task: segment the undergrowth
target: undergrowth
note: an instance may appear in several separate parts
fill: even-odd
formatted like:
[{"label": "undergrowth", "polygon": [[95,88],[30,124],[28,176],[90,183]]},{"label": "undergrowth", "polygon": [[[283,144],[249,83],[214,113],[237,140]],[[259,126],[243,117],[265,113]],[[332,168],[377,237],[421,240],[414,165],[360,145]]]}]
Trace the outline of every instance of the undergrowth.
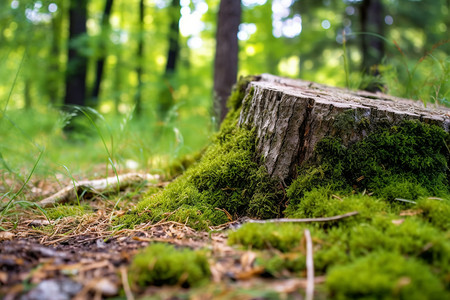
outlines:
[{"label": "undergrowth", "polygon": [[[332,197],[329,189],[323,187],[305,193],[305,206],[299,207],[299,215],[303,217],[312,217],[342,214],[356,209],[361,213],[353,217],[332,222],[307,224],[246,224],[238,230],[230,233],[228,242],[233,245],[240,245],[258,252],[257,263],[263,267],[268,276],[279,278],[294,273],[301,277],[306,268],[305,261],[306,249],[303,236],[304,229],[308,228],[311,232],[314,248],[314,265],[316,276],[327,274],[326,286],[329,299],[361,298],[388,299],[409,299],[406,295],[417,295],[417,299],[443,299],[449,297],[450,281],[450,237],[448,232],[449,224],[450,195],[441,200],[422,197],[418,199],[416,204],[391,202],[371,196],[357,194]],[[301,210],[308,207],[306,211]]]}]

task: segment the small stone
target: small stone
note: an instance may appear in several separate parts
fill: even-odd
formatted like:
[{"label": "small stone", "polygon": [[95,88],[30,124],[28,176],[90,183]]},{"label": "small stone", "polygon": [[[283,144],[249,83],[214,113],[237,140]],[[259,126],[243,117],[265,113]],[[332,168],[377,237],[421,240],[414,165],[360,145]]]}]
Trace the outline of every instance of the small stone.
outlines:
[{"label": "small stone", "polygon": [[94,286],[93,289],[98,292],[105,296],[112,296],[117,295],[118,291],[118,287],[113,283],[109,280],[105,278],[102,278],[104,279],[100,279]]},{"label": "small stone", "polygon": [[22,300],[70,300],[82,289],[82,285],[80,283],[73,281],[69,279],[51,279],[40,282],[36,287],[20,298]]}]

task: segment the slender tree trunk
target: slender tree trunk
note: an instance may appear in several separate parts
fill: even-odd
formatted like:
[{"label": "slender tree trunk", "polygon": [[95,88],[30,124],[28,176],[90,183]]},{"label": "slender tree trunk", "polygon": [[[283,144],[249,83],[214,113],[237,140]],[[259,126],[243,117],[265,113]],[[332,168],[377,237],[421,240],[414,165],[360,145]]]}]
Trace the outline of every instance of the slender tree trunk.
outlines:
[{"label": "slender tree trunk", "polygon": [[60,86],[62,85],[61,74],[61,66],[60,62],[61,50],[62,26],[64,12],[63,3],[61,3],[55,17],[52,20],[51,27],[52,25],[52,35],[49,60],[50,60],[48,74],[46,78],[47,80],[46,87],[49,100],[52,105],[60,104]]},{"label": "slender tree trunk", "polygon": [[101,36],[99,48],[100,48],[100,56],[96,63],[96,71],[94,85],[92,91],[92,100],[94,107],[98,105],[101,83],[102,82],[104,66],[107,55],[106,39],[108,39],[109,27],[109,21],[112,8],[113,4],[113,0],[106,0],[104,10],[101,21]]},{"label": "slender tree trunk", "polygon": [[219,7],[216,38],[216,48],[214,70],[214,109],[219,122],[221,123],[225,116],[228,110],[226,106],[226,101],[230,94],[232,86],[235,84],[237,78],[238,64],[238,41],[237,37],[241,16],[241,0],[222,0]]},{"label": "slender tree trunk", "polygon": [[139,5],[139,36],[137,53],[138,63],[136,70],[138,83],[135,96],[135,112],[138,117],[142,114],[142,85],[143,87],[142,78],[144,60],[143,55],[144,57],[144,25],[145,7],[144,0],[140,0]]},{"label": "slender tree trunk", "polygon": [[179,22],[181,15],[180,10],[181,8],[179,0],[172,0],[169,10],[169,16],[170,20],[168,40],[168,49],[166,66],[163,78],[163,84],[158,101],[158,112],[160,120],[164,120],[168,112],[174,103],[173,90],[174,90],[173,79],[178,61],[180,49],[179,40]]},{"label": "slender tree trunk", "polygon": [[[366,33],[373,33],[384,37],[383,12],[383,6],[380,0],[363,0],[360,7],[360,16],[361,30],[363,33],[361,36],[361,50],[363,55],[361,68],[365,73],[374,76],[379,76],[379,71],[378,67],[382,60],[384,55],[384,41],[380,38]],[[379,91],[380,87],[375,84],[367,86],[366,90],[373,91]]]},{"label": "slender tree trunk", "polygon": [[[87,0],[71,0],[69,10],[69,28],[68,51],[68,57],[66,75],[66,89],[64,103],[66,105],[85,105],[86,89],[87,57],[83,55],[81,48],[87,45],[80,45],[79,40],[81,38],[86,34],[87,8]],[[78,40],[78,44],[74,42]]]},{"label": "slender tree trunk", "polygon": [[[122,54],[123,46],[121,42],[119,42],[115,49],[116,49],[116,61],[114,75],[113,93],[114,97],[114,104],[116,115],[120,114],[119,108],[121,100],[122,90],[122,83],[123,61]],[[119,12],[120,10],[120,28],[124,28],[125,23],[124,21],[125,1],[119,1],[120,5]]]},{"label": "slender tree trunk", "polygon": [[172,0],[170,15],[170,20],[169,43],[168,56],[165,72],[165,74],[173,74],[175,71],[178,59],[179,53],[179,21],[181,16],[180,11],[180,4],[179,0]]}]

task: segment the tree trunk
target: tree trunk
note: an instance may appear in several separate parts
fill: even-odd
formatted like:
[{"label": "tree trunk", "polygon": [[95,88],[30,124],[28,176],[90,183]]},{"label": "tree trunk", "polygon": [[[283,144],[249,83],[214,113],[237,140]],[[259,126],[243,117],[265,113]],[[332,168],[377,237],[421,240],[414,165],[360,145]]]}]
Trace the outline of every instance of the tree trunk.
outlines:
[{"label": "tree trunk", "polygon": [[168,75],[174,73],[176,66],[179,54],[179,22],[181,14],[180,13],[180,0],[172,0],[172,2],[169,13],[170,15],[169,43],[169,44],[165,74]]},{"label": "tree trunk", "polygon": [[144,59],[143,60],[144,52],[144,25],[145,7],[144,0],[140,0],[139,5],[139,36],[137,53],[138,63],[136,70],[138,83],[135,95],[135,112],[138,117],[142,114],[142,78]]},{"label": "tree trunk", "polygon": [[240,126],[250,126],[256,130],[258,143],[256,151],[259,156],[264,158],[264,163],[270,175],[287,183],[295,176],[297,167],[305,164],[312,158],[316,144],[325,137],[339,137],[346,146],[361,140],[368,135],[381,127],[392,126],[398,124],[404,120],[419,120],[426,123],[438,125],[448,132],[450,128],[450,110],[446,108],[441,110],[424,108],[421,103],[380,94],[375,94],[361,91],[357,92],[326,86],[304,81],[288,79],[266,74],[262,74],[260,81],[252,81],[247,88],[243,102],[239,122]]},{"label": "tree trunk", "polygon": [[241,16],[241,0],[221,0],[218,15],[218,21],[216,37],[216,48],[214,70],[214,107],[219,123],[223,120],[227,112],[226,101],[230,95],[232,86],[235,84],[237,78],[238,62],[238,41],[237,37]]},{"label": "tree trunk", "polygon": [[83,47],[87,47],[86,43],[80,43],[80,41],[86,33],[87,9],[87,0],[70,0],[69,17],[69,28],[68,51],[68,57],[66,75],[66,90],[64,104],[67,105],[78,105],[82,106],[85,104],[86,88],[87,57],[83,53]]},{"label": "tree trunk", "polygon": [[101,82],[102,82],[104,66],[107,54],[106,40],[109,39],[108,32],[109,34],[109,20],[113,4],[113,0],[106,0],[104,10],[101,21],[101,29],[100,46],[99,44],[100,52],[100,56],[96,63],[96,71],[94,84],[91,97],[93,106],[97,106],[100,92]]},{"label": "tree trunk", "polygon": [[169,17],[170,23],[169,27],[168,40],[169,48],[168,46],[167,60],[163,81],[159,95],[158,104],[158,118],[163,121],[165,119],[168,112],[175,102],[173,95],[174,86],[173,82],[180,51],[179,36],[179,22],[181,15],[180,8],[181,10],[180,1],[178,0],[172,0],[169,10]]},{"label": "tree trunk", "polygon": [[[370,35],[372,33],[380,36],[384,36],[384,25],[383,6],[380,0],[363,0],[360,7],[360,14],[361,32],[363,33],[361,36],[361,51],[363,55],[361,69],[367,74],[374,76],[379,76],[379,71],[378,67],[381,63],[384,55],[384,42],[382,38],[376,36]],[[371,84],[365,89],[373,92],[382,90],[375,84]]]},{"label": "tree trunk", "polygon": [[48,73],[46,77],[46,87],[49,100],[52,105],[60,104],[61,91],[59,87],[62,85],[61,74],[61,63],[60,65],[61,47],[62,31],[64,11],[63,3],[61,3],[56,14],[52,19],[51,23],[52,33],[49,62]]}]

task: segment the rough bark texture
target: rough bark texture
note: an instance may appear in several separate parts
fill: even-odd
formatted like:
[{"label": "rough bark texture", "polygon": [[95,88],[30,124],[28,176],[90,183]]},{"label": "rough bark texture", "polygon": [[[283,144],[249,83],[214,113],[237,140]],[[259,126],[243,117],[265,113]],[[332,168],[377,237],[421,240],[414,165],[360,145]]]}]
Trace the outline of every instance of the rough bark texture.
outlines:
[{"label": "rough bark texture", "polygon": [[377,93],[350,91],[333,87],[329,87],[305,81],[289,79],[263,74],[260,80],[251,82],[248,87],[243,102],[239,122],[240,126],[247,125],[255,128],[258,140],[257,151],[264,159],[266,168],[271,176],[287,182],[294,176],[297,166],[304,164],[313,157],[314,148],[319,141],[327,136],[339,136],[346,146],[361,140],[370,133],[381,127],[393,126],[404,120],[411,120],[416,119],[426,123],[438,125],[448,132],[450,127],[450,110],[445,108],[424,108],[421,103]]}]

